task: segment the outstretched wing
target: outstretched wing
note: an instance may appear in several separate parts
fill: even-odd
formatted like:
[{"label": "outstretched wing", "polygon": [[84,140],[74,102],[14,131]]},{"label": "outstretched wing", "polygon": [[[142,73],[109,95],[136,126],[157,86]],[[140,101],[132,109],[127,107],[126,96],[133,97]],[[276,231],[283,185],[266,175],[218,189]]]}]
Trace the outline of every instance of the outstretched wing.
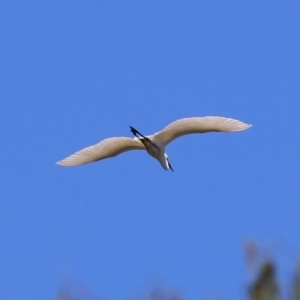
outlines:
[{"label": "outstretched wing", "polygon": [[144,144],[136,138],[132,139],[133,138],[121,137],[113,137],[104,140],[95,145],[85,148],[56,163],[63,166],[75,166],[89,163],[116,156],[126,151],[133,150],[145,150]]},{"label": "outstretched wing", "polygon": [[229,118],[221,117],[209,116],[204,117],[197,117],[180,119],[172,123],[167,126],[161,131],[154,134],[153,137],[154,142],[160,143],[162,145],[166,145],[175,139],[184,135],[190,134],[212,132],[228,132],[241,131],[246,129],[252,126],[237,120]]}]

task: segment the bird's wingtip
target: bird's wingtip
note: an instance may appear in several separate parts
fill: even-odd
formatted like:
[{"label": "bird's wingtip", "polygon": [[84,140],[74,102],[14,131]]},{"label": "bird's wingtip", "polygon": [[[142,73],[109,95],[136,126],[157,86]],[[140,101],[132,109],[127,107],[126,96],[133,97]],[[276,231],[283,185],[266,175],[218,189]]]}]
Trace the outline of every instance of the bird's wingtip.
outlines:
[{"label": "bird's wingtip", "polygon": [[237,127],[237,131],[241,131],[249,129],[251,126],[252,128],[252,124],[242,123],[241,123],[239,127],[238,129]]},{"label": "bird's wingtip", "polygon": [[57,165],[63,166],[63,165],[62,161],[58,161],[54,163]]},{"label": "bird's wingtip", "polygon": [[54,164],[66,167],[71,166],[73,165],[67,163],[65,160],[62,160],[57,162]]}]

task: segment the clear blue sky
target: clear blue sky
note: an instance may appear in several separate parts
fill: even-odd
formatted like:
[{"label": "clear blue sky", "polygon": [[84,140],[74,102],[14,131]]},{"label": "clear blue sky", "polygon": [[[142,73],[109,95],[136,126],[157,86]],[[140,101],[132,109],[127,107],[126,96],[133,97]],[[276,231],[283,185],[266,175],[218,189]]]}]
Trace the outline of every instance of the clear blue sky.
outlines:
[{"label": "clear blue sky", "polygon": [[[260,243],[279,242],[282,249],[300,249],[299,233],[300,213],[299,155],[300,117],[300,1],[208,1],[2,1],[0,5],[1,60],[0,77],[1,170],[0,267],[0,299],[54,299],[63,276],[73,276],[102,299],[121,300],[159,284],[180,290],[185,299],[208,299],[216,295],[231,299],[242,299],[246,281],[243,246],[248,237],[255,237]],[[180,117],[215,115],[235,118],[254,125],[242,133],[194,135],[177,140],[168,147],[167,151],[175,173],[163,171],[159,163],[142,151],[128,153],[97,163],[74,168],[59,167],[55,162],[76,151],[111,136],[131,136],[128,125],[134,126],[145,134],[151,134]],[[289,257],[283,267],[287,269],[293,258]]]}]

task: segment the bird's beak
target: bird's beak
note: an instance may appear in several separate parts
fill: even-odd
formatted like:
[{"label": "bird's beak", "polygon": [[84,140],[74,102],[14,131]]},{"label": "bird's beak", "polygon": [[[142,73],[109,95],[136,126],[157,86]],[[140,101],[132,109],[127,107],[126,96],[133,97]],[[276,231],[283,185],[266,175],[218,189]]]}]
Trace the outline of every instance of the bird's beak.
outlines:
[{"label": "bird's beak", "polygon": [[170,169],[174,172],[174,171],[168,159],[168,164]]}]

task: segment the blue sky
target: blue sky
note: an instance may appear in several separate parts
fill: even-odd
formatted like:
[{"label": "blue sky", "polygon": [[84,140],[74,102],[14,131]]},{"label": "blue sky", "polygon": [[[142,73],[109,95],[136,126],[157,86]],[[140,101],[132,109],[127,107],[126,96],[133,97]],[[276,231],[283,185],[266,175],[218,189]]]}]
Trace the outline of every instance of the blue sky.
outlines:
[{"label": "blue sky", "polygon": [[[300,5],[298,1],[274,1],[2,1],[0,5],[1,60],[0,77],[1,170],[0,267],[0,299],[54,299],[59,287],[67,276],[75,278],[102,299],[125,299],[158,285],[180,290],[185,299],[211,299],[216,296],[228,299],[242,299],[246,286],[243,244],[250,236],[262,243],[274,242],[280,244],[282,270],[290,271],[296,257],[286,254],[292,249],[300,249],[299,233],[300,189],[299,181],[300,45]],[[142,151],[126,153],[115,158],[75,168],[60,168],[55,162],[80,149],[112,136],[131,136],[128,125],[134,126],[144,134],[152,134],[177,118],[206,115],[232,117],[254,125],[252,129],[240,133],[193,135],[177,140],[168,147],[167,151],[175,173],[163,171],[159,163]]]}]

